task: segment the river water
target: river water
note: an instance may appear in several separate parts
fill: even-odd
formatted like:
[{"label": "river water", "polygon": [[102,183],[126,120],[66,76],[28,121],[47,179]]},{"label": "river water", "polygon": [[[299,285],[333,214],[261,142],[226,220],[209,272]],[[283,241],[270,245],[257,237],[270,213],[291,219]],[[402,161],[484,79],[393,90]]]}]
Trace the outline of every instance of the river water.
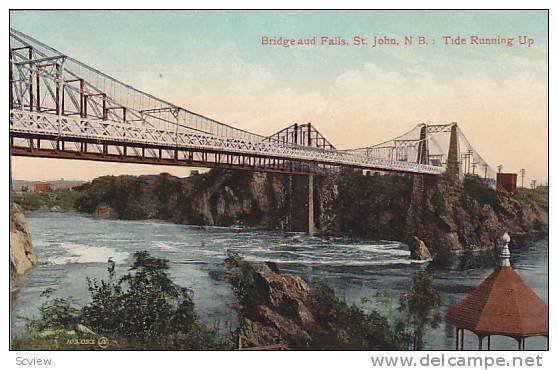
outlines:
[{"label": "river water", "polygon": [[[10,315],[11,335],[16,337],[22,333],[25,323],[22,317],[38,316],[38,308],[44,299],[39,296],[47,288],[55,289],[54,296],[71,297],[79,304],[87,303],[89,297],[86,285],[86,277],[107,278],[106,261],[110,256],[117,262],[117,273],[123,274],[130,265],[134,251],[148,250],[152,255],[170,260],[170,275],[177,284],[192,288],[197,311],[202,320],[223,330],[236,326],[236,316],[229,306],[234,300],[226,279],[223,263],[227,249],[235,250],[250,261],[276,261],[283,272],[299,274],[309,282],[322,278],[327,280],[339,296],[360,305],[362,296],[373,298],[377,292],[386,292],[392,297],[394,307],[401,293],[409,287],[413,272],[426,270],[432,278],[443,299],[443,313],[493,271],[494,261],[492,253],[458,256],[449,267],[435,267],[427,263],[414,263],[410,261],[408,247],[397,242],[385,241],[355,240],[343,237],[313,237],[300,233],[289,233],[180,225],[150,221],[107,220],[76,213],[46,213],[34,212],[27,214],[32,240],[40,262],[24,279],[14,308]],[[512,265],[528,284],[548,303],[548,237],[519,242],[512,250]],[[438,350],[454,349],[454,329],[444,322],[437,328],[429,331],[426,348]],[[504,337],[492,337],[491,349],[517,349],[517,343],[512,339]],[[546,349],[546,338],[535,337],[527,339],[526,349]],[[477,349],[477,340],[474,335],[466,333],[465,349]],[[363,306],[368,309],[385,307]]]}]

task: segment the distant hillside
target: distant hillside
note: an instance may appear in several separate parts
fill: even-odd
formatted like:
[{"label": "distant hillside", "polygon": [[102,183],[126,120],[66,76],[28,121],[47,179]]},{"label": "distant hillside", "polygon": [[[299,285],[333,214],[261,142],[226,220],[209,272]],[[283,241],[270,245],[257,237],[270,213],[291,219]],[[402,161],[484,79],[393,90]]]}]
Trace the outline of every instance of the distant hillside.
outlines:
[{"label": "distant hillside", "polygon": [[34,191],[34,185],[38,183],[47,183],[51,184],[54,190],[60,190],[69,189],[80,185],[86,182],[85,181],[73,180],[65,180],[60,179],[60,180],[39,181],[17,180],[12,180],[12,191],[21,191],[26,188],[30,191]]}]

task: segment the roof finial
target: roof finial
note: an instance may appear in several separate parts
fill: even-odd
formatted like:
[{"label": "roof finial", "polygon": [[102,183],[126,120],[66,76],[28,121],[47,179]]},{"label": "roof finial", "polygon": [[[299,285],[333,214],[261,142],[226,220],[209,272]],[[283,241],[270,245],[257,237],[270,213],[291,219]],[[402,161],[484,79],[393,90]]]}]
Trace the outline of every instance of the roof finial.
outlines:
[{"label": "roof finial", "polygon": [[506,232],[505,232],[501,239],[503,244],[500,254],[500,261],[499,266],[504,267],[511,267],[510,260],[511,255],[509,250],[508,245],[511,240],[510,235]]}]

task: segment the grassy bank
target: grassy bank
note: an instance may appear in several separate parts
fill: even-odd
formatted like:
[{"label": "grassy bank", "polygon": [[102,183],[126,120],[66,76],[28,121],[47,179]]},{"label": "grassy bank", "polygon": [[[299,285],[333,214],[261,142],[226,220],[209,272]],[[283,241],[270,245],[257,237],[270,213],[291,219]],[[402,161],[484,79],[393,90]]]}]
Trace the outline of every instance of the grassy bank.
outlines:
[{"label": "grassy bank", "polygon": [[12,194],[13,201],[22,207],[22,209],[27,211],[48,210],[71,211],[75,210],[74,206],[77,200],[82,195],[79,191],[73,190],[56,190],[51,192],[21,192]]}]

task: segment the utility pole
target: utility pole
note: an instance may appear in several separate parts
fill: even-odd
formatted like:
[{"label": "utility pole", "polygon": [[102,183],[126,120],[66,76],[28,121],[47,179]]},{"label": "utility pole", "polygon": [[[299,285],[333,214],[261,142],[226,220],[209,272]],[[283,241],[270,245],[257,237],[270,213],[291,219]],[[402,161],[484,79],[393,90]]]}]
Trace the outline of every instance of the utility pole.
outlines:
[{"label": "utility pole", "polygon": [[503,164],[502,166],[501,164],[497,166],[498,173],[502,173],[503,169]]},{"label": "utility pole", "polygon": [[470,172],[470,163],[471,155],[468,150],[468,152],[462,154],[463,162],[463,173],[465,174],[469,174]]},{"label": "utility pole", "polygon": [[523,167],[520,171],[521,181],[521,186],[523,189],[524,185],[524,178],[526,174],[526,171]]},{"label": "utility pole", "polygon": [[[471,170],[471,166],[474,161],[474,157],[473,153],[474,154],[472,149],[469,149],[467,152],[469,156],[469,170],[468,172],[472,171]],[[474,172],[473,173],[474,175]]]},{"label": "utility pole", "polygon": [[531,188],[534,190],[536,187],[536,180],[532,180],[531,183]]}]

